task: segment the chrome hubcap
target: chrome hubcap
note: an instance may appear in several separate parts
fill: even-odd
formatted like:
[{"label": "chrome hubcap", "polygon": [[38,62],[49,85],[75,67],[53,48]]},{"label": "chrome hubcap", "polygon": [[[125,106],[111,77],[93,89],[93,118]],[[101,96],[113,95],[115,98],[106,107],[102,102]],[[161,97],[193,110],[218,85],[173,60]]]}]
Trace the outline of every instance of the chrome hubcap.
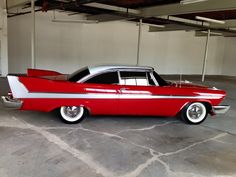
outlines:
[{"label": "chrome hubcap", "polygon": [[65,115],[66,115],[72,118],[76,117],[81,111],[81,108],[79,107],[74,106],[70,107],[72,106],[66,106],[68,107],[64,107],[64,111]]},{"label": "chrome hubcap", "polygon": [[189,110],[189,115],[192,119],[196,119],[200,118],[203,113],[203,108],[200,106],[196,105],[192,105],[190,109]]}]

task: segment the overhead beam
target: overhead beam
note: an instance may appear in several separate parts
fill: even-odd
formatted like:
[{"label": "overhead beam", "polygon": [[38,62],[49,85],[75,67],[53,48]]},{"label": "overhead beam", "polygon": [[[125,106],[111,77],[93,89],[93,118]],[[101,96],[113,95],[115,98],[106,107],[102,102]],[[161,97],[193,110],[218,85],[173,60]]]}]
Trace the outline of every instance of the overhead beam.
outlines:
[{"label": "overhead beam", "polygon": [[87,18],[89,20],[98,20],[99,22],[103,22],[114,21],[128,19],[137,18],[141,12],[140,10],[133,9],[121,7],[110,5],[108,5],[100,3],[89,3],[85,5],[83,6],[85,6],[97,8],[105,10],[113,11],[113,13],[107,13],[95,15],[88,15]]},{"label": "overhead beam", "polygon": [[210,24],[211,27],[218,28],[235,28],[236,26],[236,19],[232,20],[225,20],[225,24],[218,24],[214,23]]},{"label": "overhead beam", "polygon": [[104,0],[79,0],[78,3],[80,4],[84,4],[96,2],[102,2]]},{"label": "overhead beam", "polygon": [[234,0],[229,0],[225,1],[221,0],[210,0],[206,1],[192,4],[185,4],[187,5],[179,4],[174,4],[158,6],[154,6],[146,8],[141,9],[141,15],[145,17],[150,17],[166,15],[176,15],[194,13],[205,12],[216,11],[229,10],[236,9],[236,1]]},{"label": "overhead beam", "polygon": [[[11,8],[23,5],[27,3],[29,3],[32,1],[30,0],[7,0],[7,4],[8,8]],[[81,4],[79,5],[84,4],[98,2],[103,1],[101,0],[79,0],[78,4]],[[67,3],[70,1],[66,0],[61,0],[61,2]]]},{"label": "overhead beam", "polygon": [[11,8],[23,5],[23,4],[30,3],[30,0],[7,0],[7,7],[10,8]]},{"label": "overhead beam", "polygon": [[95,3],[89,3],[85,4],[85,6],[97,8],[108,10],[119,12],[127,13],[136,14],[140,14],[141,12],[142,11],[138,10],[126,8],[116,6],[103,4],[102,3],[98,3],[94,2]]},{"label": "overhead beam", "polygon": [[117,21],[119,20],[128,19],[125,17],[120,15],[106,14],[101,14],[97,15],[89,15],[87,16],[87,20],[93,20],[101,22]]}]

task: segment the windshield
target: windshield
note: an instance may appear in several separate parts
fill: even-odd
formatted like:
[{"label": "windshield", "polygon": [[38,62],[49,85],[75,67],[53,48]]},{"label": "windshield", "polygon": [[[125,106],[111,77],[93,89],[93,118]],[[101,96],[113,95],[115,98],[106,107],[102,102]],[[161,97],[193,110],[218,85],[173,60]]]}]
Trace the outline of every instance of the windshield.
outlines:
[{"label": "windshield", "polygon": [[159,85],[160,86],[165,86],[170,85],[162,78],[154,71],[153,70],[153,74],[155,78]]},{"label": "windshield", "polygon": [[84,77],[90,74],[88,67],[83,67],[85,68],[81,68],[81,69],[76,71],[70,75],[68,80],[72,82],[76,82],[83,78]]}]

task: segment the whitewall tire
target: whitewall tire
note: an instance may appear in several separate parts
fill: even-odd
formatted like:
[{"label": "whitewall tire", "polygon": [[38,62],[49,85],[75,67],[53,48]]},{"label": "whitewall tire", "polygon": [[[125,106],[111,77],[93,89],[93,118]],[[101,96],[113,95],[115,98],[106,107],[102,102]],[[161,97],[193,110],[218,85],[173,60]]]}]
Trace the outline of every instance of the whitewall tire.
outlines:
[{"label": "whitewall tire", "polygon": [[206,118],[208,114],[207,108],[206,107],[203,103],[199,102],[193,102],[195,103],[191,103],[186,106],[182,111],[182,119],[188,123],[193,124],[199,124],[203,122]]},{"label": "whitewall tire", "polygon": [[74,123],[78,123],[82,121],[84,119],[85,115],[85,108],[81,106],[63,106],[60,108],[60,112],[62,120],[66,123],[70,123],[70,124]]}]

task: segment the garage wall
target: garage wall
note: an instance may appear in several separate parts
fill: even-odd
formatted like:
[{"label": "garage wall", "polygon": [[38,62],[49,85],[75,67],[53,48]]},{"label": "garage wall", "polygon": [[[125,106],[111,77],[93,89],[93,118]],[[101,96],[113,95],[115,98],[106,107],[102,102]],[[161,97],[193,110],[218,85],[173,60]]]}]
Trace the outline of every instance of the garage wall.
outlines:
[{"label": "garage wall", "polygon": [[[122,21],[94,24],[56,23],[51,22],[52,16],[52,12],[43,13],[39,12],[36,16],[36,64],[37,68],[51,69],[60,71],[66,73],[70,73],[79,68],[86,65],[105,64],[136,64],[138,27],[136,24]],[[172,32],[148,33],[148,26],[143,26],[142,36],[140,65],[149,65],[154,67],[162,74],[201,74],[202,65],[205,45],[205,37],[194,37],[194,32]],[[30,25],[31,19],[29,14],[8,19],[9,45],[9,68],[10,72],[25,72],[26,68],[30,67],[30,40]],[[224,54],[224,38],[220,37],[212,37],[210,42],[209,57],[207,64],[207,74],[221,74]],[[58,18],[83,18],[80,16],[71,16],[63,15],[63,12],[55,15]]]},{"label": "garage wall", "polygon": [[236,68],[235,70],[236,62],[236,38],[226,38],[225,41],[224,59],[222,74],[223,75],[236,76]]}]

